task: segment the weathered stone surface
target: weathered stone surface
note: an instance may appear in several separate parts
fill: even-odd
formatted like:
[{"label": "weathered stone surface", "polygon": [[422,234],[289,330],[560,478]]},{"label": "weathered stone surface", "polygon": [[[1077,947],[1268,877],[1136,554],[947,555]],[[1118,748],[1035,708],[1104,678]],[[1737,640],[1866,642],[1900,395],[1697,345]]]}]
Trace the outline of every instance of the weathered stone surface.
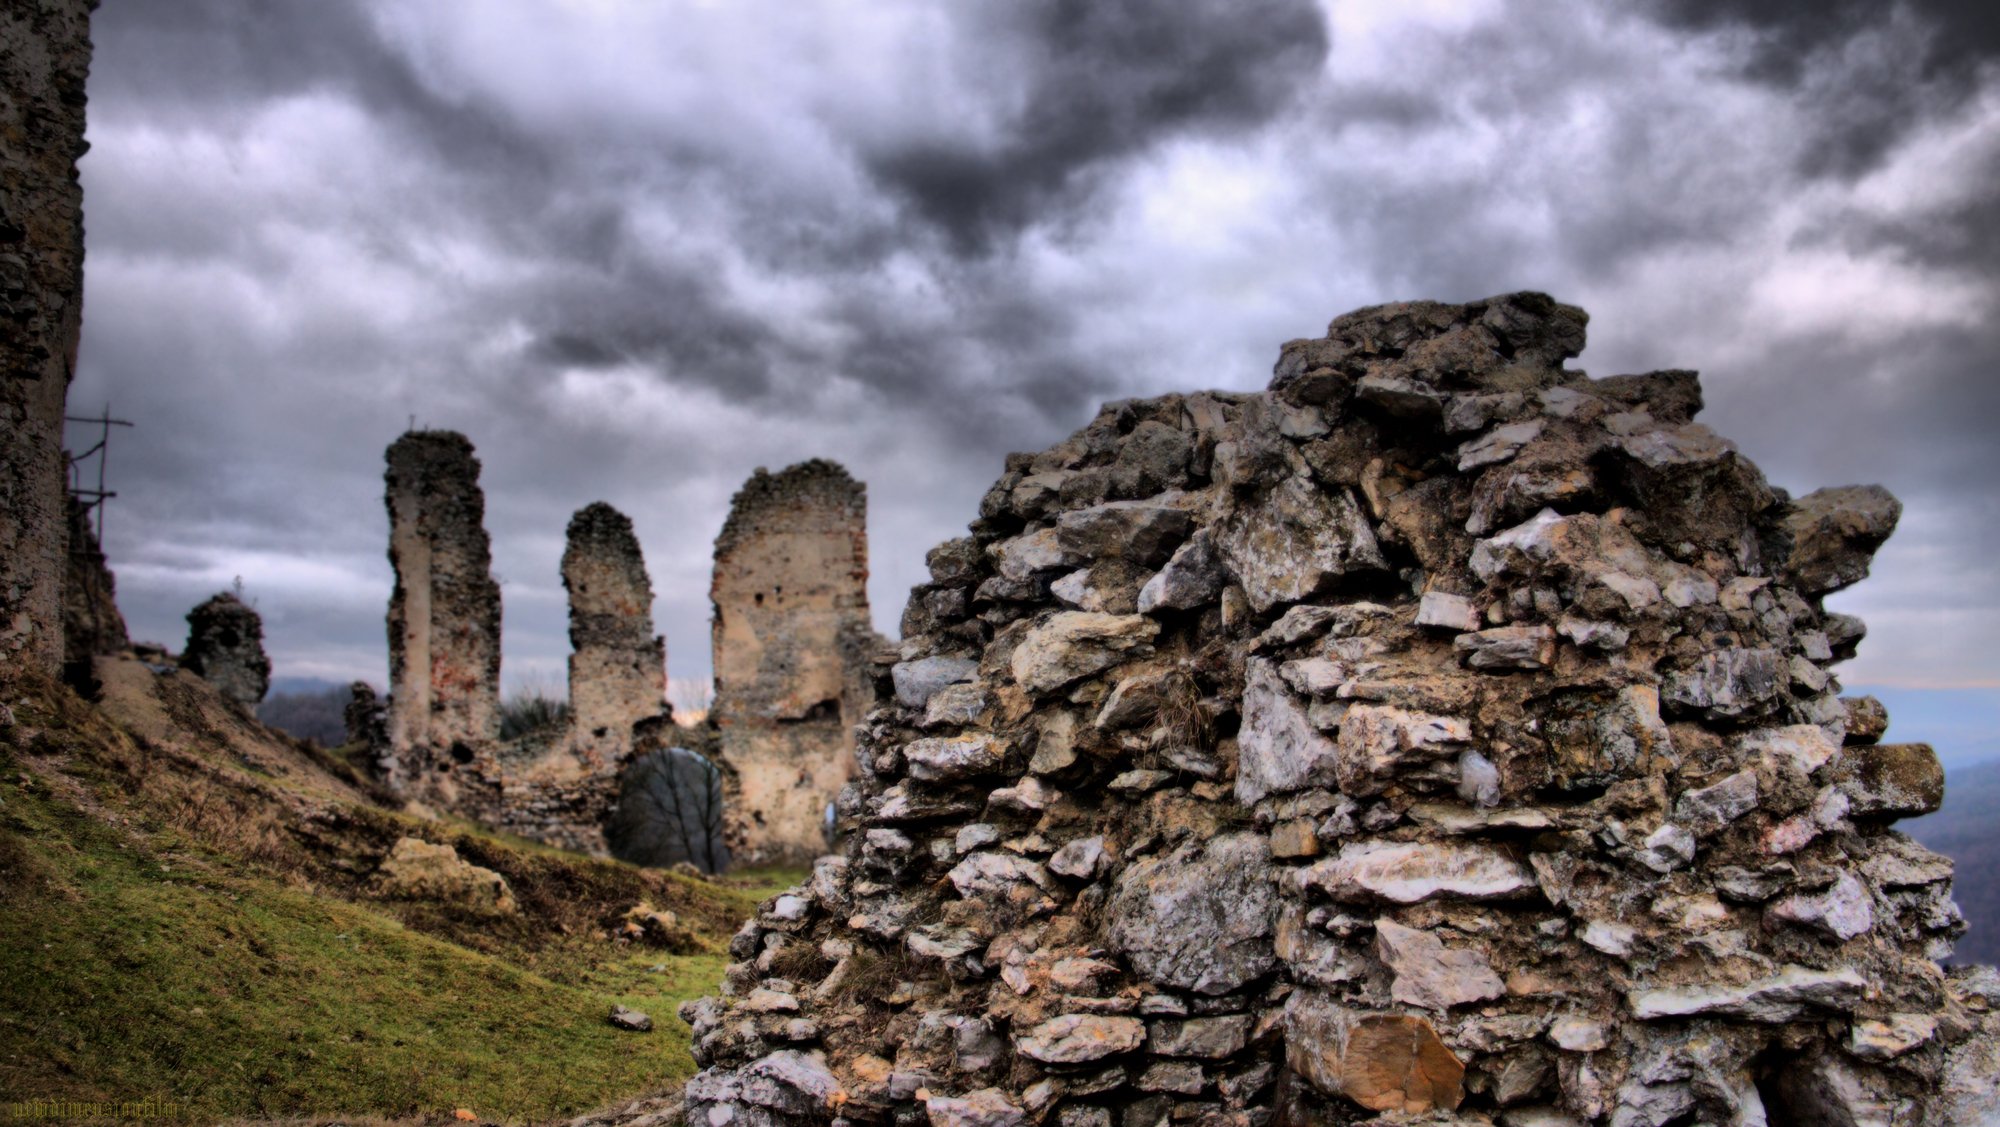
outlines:
[{"label": "weathered stone surface", "polygon": [[262,621],[257,611],[229,592],[219,593],[190,611],[186,617],[191,631],[181,659],[182,666],[213,684],[222,695],[246,710],[254,711],[268,691],[271,664],[264,651]]},{"label": "weathered stone surface", "polygon": [[1025,1112],[998,1089],[984,1088],[961,1097],[931,1096],[924,1105],[932,1127],[1018,1127],[1027,1122]]},{"label": "weathered stone surface", "polygon": [[377,894],[389,897],[435,901],[494,915],[514,915],[518,910],[518,903],[502,874],[464,861],[453,846],[432,844],[416,838],[399,838],[379,867],[374,881]]},{"label": "weathered stone surface", "polygon": [[1933,749],[1925,743],[1868,745],[1845,748],[1834,767],[1834,781],[1849,798],[1853,815],[1886,818],[1912,817],[1935,812],[1942,805],[1945,783],[1943,770]]},{"label": "weathered stone surface", "polygon": [[1083,612],[1059,612],[1029,632],[1014,651],[1011,661],[1012,674],[1020,687],[1039,695],[1046,694],[1146,650],[1160,629],[1152,619],[1136,615],[1112,615]]},{"label": "weathered stone surface", "polygon": [[973,680],[977,673],[978,663],[971,659],[952,657],[930,657],[899,663],[890,669],[897,702],[911,708],[925,708],[934,695],[948,686]]},{"label": "weathered stone surface", "polygon": [[1069,1014],[1045,1022],[1016,1036],[1015,1043],[1020,1054],[1046,1064],[1078,1064],[1136,1050],[1144,1043],[1146,1033],[1143,1021],[1128,1017]]},{"label": "weathered stone surface", "polygon": [[1816,1009],[1844,1010],[1863,996],[1868,983],[1854,970],[1822,971],[1791,965],[1770,976],[1744,983],[1695,983],[1682,986],[1634,990],[1629,997],[1631,1009],[1641,1021],[1704,1015],[1736,1017],[1757,1022],[1783,1022],[1801,1019]]},{"label": "weathered stone surface", "polygon": [[1753,648],[1726,650],[1704,654],[1692,668],[1668,675],[1661,696],[1664,701],[1691,709],[1702,709],[1720,717],[1733,717],[1763,712],[1785,687],[1788,670],[1783,657],[1774,650]]},{"label": "weathered stone surface", "polygon": [[955,780],[991,774],[1003,767],[1008,760],[1009,744],[1002,739],[984,735],[970,734],[960,736],[919,739],[904,746],[903,754],[911,778],[930,782]]},{"label": "weathered stone surface", "polygon": [[[826,849],[826,811],[853,773],[854,727],[875,703],[869,656],[876,646],[867,597],[866,489],[836,463],[814,459],[773,474],[759,468],[735,495],[714,549],[712,646],[716,694],[711,709],[725,781],[726,836],[731,854],[740,864],[802,863]],[[932,559],[934,571],[956,576],[972,564],[948,551]]]},{"label": "weathered stone surface", "polygon": [[1390,997],[1403,1004],[1440,1011],[1505,995],[1505,985],[1482,954],[1471,949],[1448,949],[1435,935],[1382,918],[1375,921],[1376,953],[1395,975]]},{"label": "weathered stone surface", "polygon": [[1352,494],[1345,491],[1321,491],[1301,477],[1289,477],[1255,504],[1238,507],[1216,527],[1217,545],[1228,572],[1242,588],[1252,608],[1260,613],[1279,604],[1310,599],[1350,573],[1380,570],[1386,566],[1372,528]]},{"label": "weathered stone surface", "polygon": [[1470,843],[1372,842],[1343,845],[1338,854],[1300,871],[1300,880],[1308,888],[1321,890],[1337,900],[1412,904],[1435,898],[1491,899],[1513,897],[1536,887],[1530,870],[1506,851],[1493,846]]},{"label": "weathered stone surface", "polygon": [[1239,833],[1217,838],[1201,848],[1191,843],[1171,856],[1129,864],[1118,879],[1110,906],[1112,921],[1108,941],[1151,981],[1203,994],[1220,994],[1235,990],[1269,972],[1276,963],[1271,943],[1277,905],[1267,847],[1257,835]]},{"label": "weathered stone surface", "polygon": [[1208,532],[1206,528],[1189,538],[1140,590],[1136,606],[1138,613],[1149,614],[1163,610],[1186,610],[1208,605],[1218,598],[1225,580],[1221,559]]},{"label": "weathered stone surface", "polygon": [[1285,1055],[1290,1066],[1325,1094],[1344,1097],[1369,1110],[1412,1113],[1455,1110],[1464,1098],[1464,1066],[1439,1038],[1434,1028],[1421,1018],[1398,1014],[1370,1013],[1339,1006],[1320,993],[1304,990],[1294,993],[1285,1010]]},{"label": "weathered stone surface", "polygon": [[1053,882],[1044,866],[1036,862],[1007,854],[984,852],[971,854],[953,868],[947,876],[962,897],[1006,893],[1019,885],[1030,884],[1040,888],[1052,887]]},{"label": "weathered stone surface", "polygon": [[1873,902],[1866,887],[1851,873],[1842,873],[1831,887],[1818,893],[1799,893],[1776,902],[1767,909],[1770,918],[1814,927],[1842,941],[1867,933],[1874,925]]},{"label": "weathered stone surface", "polygon": [[1683,792],[1676,801],[1674,818],[1698,836],[1718,831],[1757,807],[1758,799],[1757,774],[1753,771],[1747,770],[1738,772],[1708,786]]},{"label": "weathered stone surface", "polygon": [[1340,750],[1309,721],[1305,708],[1288,693],[1272,661],[1254,657],[1246,665],[1242,729],[1238,737],[1239,759],[1235,790],[1236,800],[1248,806],[1271,794],[1336,785],[1340,778]]},{"label": "weathered stone surface", "polygon": [[1495,628],[1461,635],[1454,640],[1454,646],[1470,668],[1484,670],[1545,670],[1553,664],[1557,645],[1555,631],[1545,626],[1515,626]]},{"label": "weathered stone surface", "polygon": [[1419,626],[1435,627],[1457,633],[1479,630],[1481,619],[1478,609],[1470,599],[1459,595],[1433,591],[1424,593],[1420,601],[1416,621]]},{"label": "weathered stone surface", "polygon": [[115,600],[115,579],[91,525],[91,510],[72,494],[65,505],[68,544],[62,596],[63,664],[66,677],[76,684],[84,680],[94,657],[117,654],[129,646],[127,627]]},{"label": "weathered stone surface", "polygon": [[1186,509],[1156,501],[1115,501],[1063,514],[1055,527],[1061,548],[1076,559],[1126,559],[1143,566],[1155,566],[1167,561],[1187,537],[1193,523]]},{"label": "weathered stone surface", "polygon": [[[1461,719],[1404,710],[1391,706],[1357,705],[1350,708],[1341,723],[1337,747],[1337,777],[1342,793],[1358,796],[1380,794],[1389,784],[1428,777],[1449,777],[1456,774],[1456,764],[1471,742],[1471,728]],[[1443,764],[1446,774],[1435,774]]]},{"label": "weathered stone surface", "polygon": [[1190,1057],[1217,1060],[1231,1057],[1242,1051],[1248,1042],[1255,1020],[1248,1015],[1228,1015],[1219,1017],[1197,1018],[1180,1021],[1156,1021],[1149,1024],[1148,1051],[1156,1055],[1172,1057]]},{"label": "weathered stone surface", "polygon": [[1846,588],[1866,577],[1871,559],[1895,528],[1903,509],[1900,502],[1880,486],[1850,486],[1819,490],[1793,501],[1780,523],[1779,569],[1805,593],[1820,594]]}]

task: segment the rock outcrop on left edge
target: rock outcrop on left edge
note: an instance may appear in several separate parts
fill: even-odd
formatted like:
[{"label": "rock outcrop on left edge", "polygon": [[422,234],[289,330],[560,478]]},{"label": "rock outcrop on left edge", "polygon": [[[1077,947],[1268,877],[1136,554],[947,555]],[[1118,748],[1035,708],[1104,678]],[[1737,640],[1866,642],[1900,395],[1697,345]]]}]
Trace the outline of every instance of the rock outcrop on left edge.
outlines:
[{"label": "rock outcrop on left edge", "polygon": [[1951,863],[1891,828],[1939,805],[1942,779],[1928,747],[1883,744],[1880,705],[1841,698],[1832,670],[1864,632],[1821,600],[1861,577],[1899,510],[1879,489],[1840,489],[1792,500],[1694,416],[1702,401],[1692,372],[1591,379],[1562,365],[1584,347],[1584,313],[1536,293],[1465,304],[1399,303],[1338,317],[1324,338],[1287,343],[1264,394],[1201,393],[1119,403],[1053,450],[1011,457],[967,536],[931,552],[932,582],[912,592],[894,699],[867,718],[841,811],[850,844],[738,933],[721,995],[684,1006],[703,1071],[685,1089],[689,1123],[1002,1125],[1497,1123],[1504,1125],[1989,1124],[2000,1103],[2000,980],[1990,968],[1942,969],[1962,924],[1950,897]]},{"label": "rock outcrop on left edge", "polygon": [[65,467],[62,443],[67,387],[74,373],[81,328],[83,246],[82,191],[75,164],[84,151],[86,79],[91,57],[89,0],[17,0],[0,9],[0,660],[28,662],[54,675],[64,662],[63,587],[67,556]]}]

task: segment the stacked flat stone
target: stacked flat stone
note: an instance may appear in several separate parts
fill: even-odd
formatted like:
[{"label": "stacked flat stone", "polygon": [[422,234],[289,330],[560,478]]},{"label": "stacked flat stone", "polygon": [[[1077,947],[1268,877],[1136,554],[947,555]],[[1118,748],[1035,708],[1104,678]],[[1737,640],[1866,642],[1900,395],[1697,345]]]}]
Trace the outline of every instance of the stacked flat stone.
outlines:
[{"label": "stacked flat stone", "polygon": [[1976,1124],[2000,1112],[2000,981],[1990,969],[1939,969],[1963,925],[1950,897],[1951,863],[1889,827],[1939,805],[1943,778],[1929,747],[1886,744],[1880,704],[1840,698],[1830,667],[1860,642],[1861,622],[1823,609],[1822,597],[1863,577],[1900,507],[1880,488],[1828,489],[1794,501],[1703,425],[1692,372],[1591,379],[1562,365],[1584,347],[1584,313],[1534,293],[1466,304],[1409,303],[1364,309],[1283,348],[1266,393],[1176,395],[1110,405],[1085,429],[1047,453],[1012,456],[967,537],[940,545],[910,602],[894,699],[869,717],[843,810],[851,844],[741,930],[722,994],[684,1006],[703,1071],[685,1089],[689,1123],[1208,1124],[1418,1122],[1510,1124]]}]

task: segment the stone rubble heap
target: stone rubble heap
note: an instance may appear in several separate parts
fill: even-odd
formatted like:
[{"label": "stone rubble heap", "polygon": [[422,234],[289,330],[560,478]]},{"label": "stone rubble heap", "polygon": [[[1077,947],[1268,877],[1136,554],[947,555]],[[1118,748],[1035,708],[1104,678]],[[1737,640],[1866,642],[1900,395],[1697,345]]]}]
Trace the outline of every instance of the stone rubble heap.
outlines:
[{"label": "stone rubble heap", "polygon": [[2000,1114],[2000,980],[1990,968],[1940,970],[1962,923],[1950,897],[1951,863],[1889,827],[1939,806],[1943,779],[1930,748],[1879,743],[1887,717],[1873,699],[1842,700],[1830,669],[1862,640],[1861,622],[1823,609],[1822,597],[1861,578],[1900,510],[1880,488],[1827,489],[1794,501],[1694,417],[1702,400],[1692,372],[1590,379],[1561,365],[1584,347],[1585,314],[1534,293],[1457,306],[1415,302],[1361,310],[1282,350],[1268,391],[1119,402],[1051,451],[1011,457],[966,538],[939,545],[909,604],[892,700],[868,717],[842,809],[849,845],[741,930],[721,995],[684,1006],[702,1071],[684,1091],[690,1124],[869,1123],[1135,1125],[1406,1122],[1565,1124],[1974,1124]]},{"label": "stone rubble heap", "polygon": [[197,606],[186,615],[190,630],[188,641],[179,664],[214,685],[223,697],[253,713],[267,694],[272,666],[264,650],[261,615],[231,592],[222,592]]}]

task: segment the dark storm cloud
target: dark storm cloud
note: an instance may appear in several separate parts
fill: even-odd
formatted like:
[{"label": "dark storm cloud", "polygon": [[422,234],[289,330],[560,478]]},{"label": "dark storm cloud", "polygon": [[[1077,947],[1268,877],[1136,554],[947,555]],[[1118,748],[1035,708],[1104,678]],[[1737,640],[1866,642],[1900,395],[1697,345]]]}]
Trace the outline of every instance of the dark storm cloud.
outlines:
[{"label": "dark storm cloud", "polygon": [[1001,120],[997,136],[930,138],[890,143],[867,155],[867,165],[880,182],[909,201],[915,213],[944,232],[961,252],[983,253],[1028,225],[1055,223],[1085,200],[1106,163],[1144,149],[1180,132],[1253,127],[1279,110],[1316,75],[1329,45],[1322,15],[1309,0],[1210,0],[1163,6],[1139,0],[1041,0],[986,9],[971,18],[971,33],[1017,59],[1023,73],[1012,76],[1026,91]]},{"label": "dark storm cloud", "polygon": [[[1876,166],[1890,147],[1933,114],[1963,100],[1978,88],[1982,70],[2000,57],[2000,6],[1980,0],[1900,0],[1888,6],[1877,0],[1824,0],[1812,4],[1791,0],[1654,0],[1652,10],[1671,27],[1702,31],[1748,31],[1755,39],[1742,64],[1745,75],[1788,89],[1811,89],[1822,105],[1816,138],[1801,154],[1801,168],[1811,175],[1856,176]],[[1850,67],[1837,85],[1814,83],[1814,68],[1843,53],[1862,65]],[[1892,20],[1908,21],[1900,30]]]}]

